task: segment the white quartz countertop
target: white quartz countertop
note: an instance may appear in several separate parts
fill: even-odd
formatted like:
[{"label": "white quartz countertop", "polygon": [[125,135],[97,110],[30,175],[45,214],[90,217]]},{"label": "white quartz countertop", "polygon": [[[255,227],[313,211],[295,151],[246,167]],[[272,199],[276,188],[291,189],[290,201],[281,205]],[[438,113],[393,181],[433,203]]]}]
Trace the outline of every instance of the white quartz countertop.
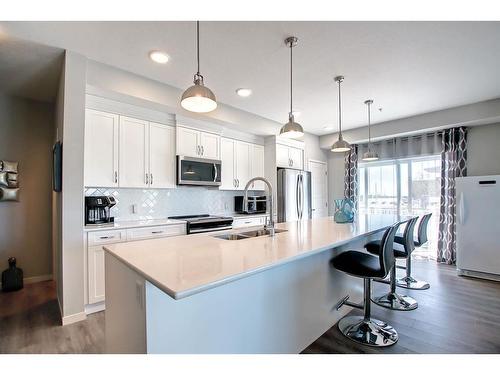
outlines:
[{"label": "white quartz countertop", "polygon": [[[275,226],[280,229],[287,229],[287,232],[278,233],[273,237],[265,236],[233,241],[216,238],[221,232],[216,233],[181,236],[109,245],[104,246],[105,250],[123,262],[173,298],[180,299],[271,268],[345,244],[353,240],[377,233],[401,219],[395,215],[360,215],[354,223],[342,224],[335,223],[332,217],[314,219],[300,222],[279,223]],[[227,231],[236,233],[251,230],[251,227],[238,230]]]},{"label": "white quartz countertop", "polygon": [[171,225],[186,224],[186,221],[182,220],[166,219],[153,219],[149,220],[142,220],[124,221],[120,221],[116,222],[111,225],[107,225],[85,226],[83,230],[87,232],[92,231],[113,230],[124,229],[142,227]]}]

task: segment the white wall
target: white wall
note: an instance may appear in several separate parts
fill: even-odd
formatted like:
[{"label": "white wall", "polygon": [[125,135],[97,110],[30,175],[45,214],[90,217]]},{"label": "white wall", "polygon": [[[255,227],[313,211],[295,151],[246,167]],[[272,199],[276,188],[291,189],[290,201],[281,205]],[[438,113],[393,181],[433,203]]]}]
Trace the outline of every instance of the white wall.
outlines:
[{"label": "white wall", "polygon": [[490,125],[471,127],[468,132],[468,144],[467,157],[468,161],[467,168],[467,174],[470,176],[495,175],[500,175],[500,123]]}]

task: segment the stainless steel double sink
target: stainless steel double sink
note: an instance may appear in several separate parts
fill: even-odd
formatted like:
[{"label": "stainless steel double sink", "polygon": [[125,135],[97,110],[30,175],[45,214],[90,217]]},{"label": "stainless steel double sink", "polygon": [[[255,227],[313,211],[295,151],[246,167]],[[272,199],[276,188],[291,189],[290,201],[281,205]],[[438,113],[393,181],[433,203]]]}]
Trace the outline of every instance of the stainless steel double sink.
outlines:
[{"label": "stainless steel double sink", "polygon": [[[227,240],[240,240],[264,236],[269,236],[271,232],[270,230],[266,229],[260,229],[258,230],[254,230],[245,232],[235,233],[230,233],[219,235],[213,236],[216,238]],[[285,232],[288,230],[282,229],[275,229],[275,234],[278,233]]]}]

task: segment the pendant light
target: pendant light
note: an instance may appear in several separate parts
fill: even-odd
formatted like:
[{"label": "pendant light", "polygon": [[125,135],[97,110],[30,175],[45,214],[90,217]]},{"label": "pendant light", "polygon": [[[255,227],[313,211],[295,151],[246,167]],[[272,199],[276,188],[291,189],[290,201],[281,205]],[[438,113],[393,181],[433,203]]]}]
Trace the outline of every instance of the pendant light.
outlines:
[{"label": "pendant light", "polygon": [[302,126],[294,120],[293,107],[293,57],[292,53],[293,47],[297,46],[298,38],[292,36],[285,39],[285,44],[290,47],[290,106],[289,119],[287,123],[281,128],[280,132],[280,136],[285,138],[294,139],[301,138],[304,133]]},{"label": "pendant light", "polygon": [[379,159],[379,157],[377,153],[371,149],[371,105],[373,104],[373,100],[369,99],[363,103],[367,105],[368,111],[368,134],[369,132],[368,148],[367,153],[366,151],[363,155],[362,161],[375,161]]},{"label": "pendant light", "polygon": [[194,76],[194,84],[183,93],[181,99],[181,106],[188,111],[199,113],[205,113],[213,111],[217,108],[217,103],[215,95],[209,88],[204,85],[204,79],[200,72],[199,34],[199,21],[197,21],[197,72]]},{"label": "pendant light", "polygon": [[342,133],[342,129],[341,125],[342,121],[341,104],[341,84],[344,80],[344,76],[338,76],[333,79],[338,83],[338,93],[339,115],[339,137],[337,141],[332,145],[331,151],[334,152],[345,152],[350,151],[350,144],[343,139]]}]

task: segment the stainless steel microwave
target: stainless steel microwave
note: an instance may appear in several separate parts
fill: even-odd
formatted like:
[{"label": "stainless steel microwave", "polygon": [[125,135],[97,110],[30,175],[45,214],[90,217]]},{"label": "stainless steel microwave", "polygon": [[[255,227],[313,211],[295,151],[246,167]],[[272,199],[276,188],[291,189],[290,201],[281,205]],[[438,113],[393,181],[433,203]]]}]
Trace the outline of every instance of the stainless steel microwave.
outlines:
[{"label": "stainless steel microwave", "polygon": [[217,186],[221,185],[221,161],[217,160],[197,158],[182,156],[177,156],[177,185],[184,185],[209,186]]}]

